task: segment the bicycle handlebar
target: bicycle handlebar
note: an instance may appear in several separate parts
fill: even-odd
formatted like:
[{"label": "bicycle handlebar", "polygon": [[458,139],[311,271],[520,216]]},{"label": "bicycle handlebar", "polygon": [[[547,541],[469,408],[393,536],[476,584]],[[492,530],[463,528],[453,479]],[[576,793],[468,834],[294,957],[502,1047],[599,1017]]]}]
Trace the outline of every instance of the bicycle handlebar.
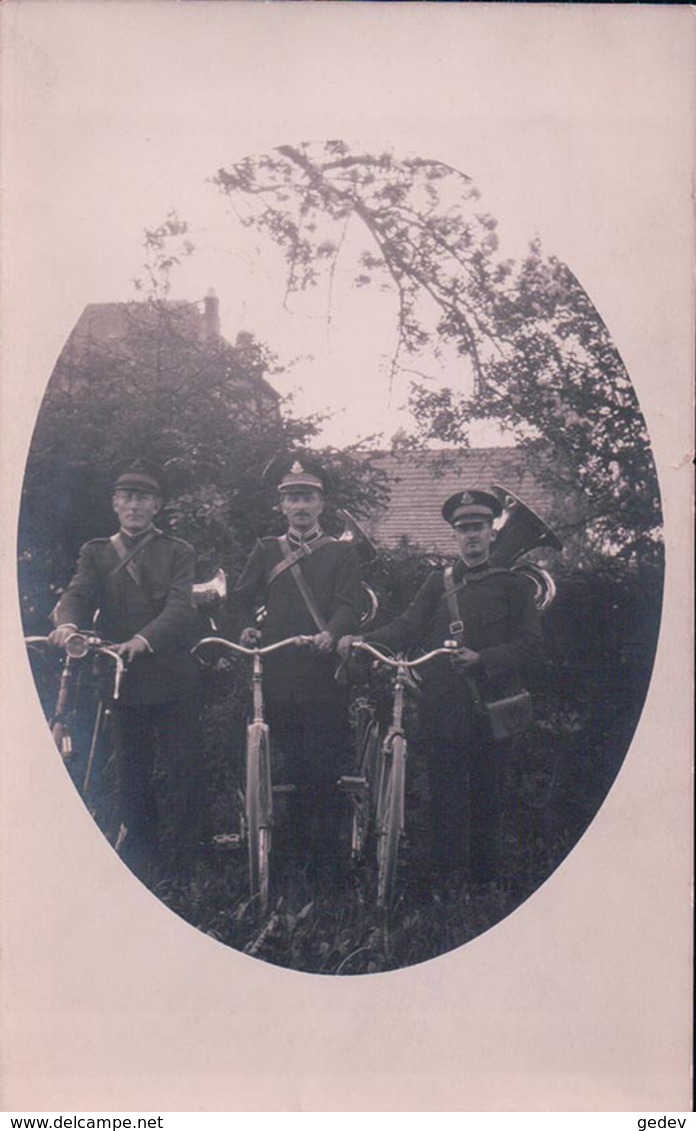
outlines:
[{"label": "bicycle handlebar", "polygon": [[[93,634],[76,631],[67,638],[64,647],[68,659],[81,659],[90,652],[107,656],[114,661],[115,665],[113,700],[119,699],[120,685],[125,669],[124,661],[111,642],[105,641]],[[25,638],[25,644],[49,643],[49,638],[45,636],[31,636]]]},{"label": "bicycle handlebar", "polygon": [[443,647],[434,650],[412,661],[408,661],[402,655],[395,658],[387,656],[366,642],[353,642],[350,650],[363,650],[385,665],[397,669],[414,669],[423,665],[438,656],[452,656],[456,654],[457,648],[456,641],[446,641]]},{"label": "bicycle handlebar", "polygon": [[314,637],[309,635],[299,635],[285,639],[264,647],[247,647],[225,639],[221,637],[207,637],[200,640],[191,650],[195,654],[202,646],[210,644],[217,644],[243,655],[253,657],[266,655],[290,645],[303,646],[311,643]]}]

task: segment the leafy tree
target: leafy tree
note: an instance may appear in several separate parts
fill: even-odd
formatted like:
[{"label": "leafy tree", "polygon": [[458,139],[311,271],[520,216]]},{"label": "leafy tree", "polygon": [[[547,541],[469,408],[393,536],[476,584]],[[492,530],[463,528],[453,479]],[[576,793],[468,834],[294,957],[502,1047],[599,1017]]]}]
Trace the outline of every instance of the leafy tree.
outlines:
[{"label": "leafy tree", "polygon": [[[629,377],[598,313],[568,268],[533,242],[521,264],[500,255],[496,220],[480,207],[478,191],[470,178],[439,162],[384,153],[353,153],[344,142],[285,146],[218,171],[215,183],[231,198],[243,225],[254,225],[285,249],[288,294],[324,284],[329,294],[340,257],[361,237],[363,248],[353,266],[355,286],[391,286],[399,299],[392,373],[412,371],[420,358],[454,351],[462,375],[457,387],[435,391],[425,379],[412,384],[411,404],[417,426],[410,445],[432,441],[466,447],[472,422],[493,418],[514,434],[539,476],[557,488],[562,533],[576,542],[575,560],[585,565],[612,562],[622,570],[659,565],[661,516],[658,487],[646,429]],[[579,493],[585,504],[568,514],[569,499]]]}]

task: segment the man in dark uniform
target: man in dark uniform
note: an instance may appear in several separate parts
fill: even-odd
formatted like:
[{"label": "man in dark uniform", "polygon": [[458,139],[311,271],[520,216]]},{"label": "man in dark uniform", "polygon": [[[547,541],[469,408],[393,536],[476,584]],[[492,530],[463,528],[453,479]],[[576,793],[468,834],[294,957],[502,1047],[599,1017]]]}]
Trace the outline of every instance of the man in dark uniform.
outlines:
[{"label": "man in dark uniform", "polygon": [[[113,537],[92,540],[82,547],[76,572],[54,611],[55,629],[48,639],[60,647],[76,629],[88,627],[99,609],[99,633],[115,644],[126,665],[118,701],[112,703],[121,796],[121,819],[126,832],[121,855],[134,872],[147,881],[155,878],[153,867],[161,849],[161,866],[167,878],[188,878],[199,842],[201,751],[200,679],[190,648],[195,641],[196,617],[192,594],[195,560],[193,546],[154,527],[165,490],[165,474],[159,466],[146,459],[127,459],[116,466],[113,487],[113,506],[121,528]],[[161,815],[165,837],[159,835],[153,779],[157,746],[165,779],[166,802]]]},{"label": "man in dark uniform", "polygon": [[[289,525],[284,536],[264,538],[257,543],[231,595],[231,602],[248,626],[258,605],[264,602],[266,609],[262,640],[265,645],[296,635],[312,635],[312,647],[284,649],[264,660],[264,693],[270,730],[284,755],[288,781],[296,787],[291,803],[293,845],[311,849],[315,856],[336,857],[341,807],[336,783],[343,772],[349,734],[346,697],[335,681],[334,641],[358,627],[362,597],[359,560],[354,548],[324,533],[319,522],[324,508],[325,473],[312,461],[291,458],[274,462],[265,478],[278,489],[281,509]],[[241,642],[250,646],[262,637],[258,629],[247,626],[241,634]]]},{"label": "man in dark uniform", "polygon": [[[458,643],[457,656],[437,658],[423,669],[422,731],[427,751],[432,824],[433,865],[440,870],[466,867],[467,857],[472,882],[482,885],[499,877],[502,803],[503,751],[493,736],[490,711],[486,705],[523,692],[521,673],[540,654],[542,641],[539,618],[528,582],[518,574],[489,563],[489,552],[495,537],[492,521],[501,514],[501,505],[495,496],[482,490],[469,490],[448,497],[442,508],[442,516],[454,529],[460,557],[452,568],[431,572],[405,613],[364,639],[397,651],[418,642],[429,650],[442,646],[447,639]],[[339,654],[347,656],[352,637],[339,643]],[[468,820],[466,803],[468,779]]]}]

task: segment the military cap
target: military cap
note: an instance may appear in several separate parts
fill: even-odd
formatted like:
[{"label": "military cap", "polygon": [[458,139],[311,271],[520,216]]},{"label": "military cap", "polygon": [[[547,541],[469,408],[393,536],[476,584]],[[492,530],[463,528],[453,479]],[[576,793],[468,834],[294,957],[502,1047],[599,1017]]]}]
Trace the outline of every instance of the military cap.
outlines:
[{"label": "military cap", "polygon": [[287,457],[276,457],[271,460],[264,470],[263,477],[269,484],[275,486],[281,492],[292,490],[316,490],[322,492],[326,490],[328,485],[326,473],[316,461],[300,456],[291,456]]},{"label": "military cap", "polygon": [[154,462],[147,459],[130,457],[120,460],[112,469],[112,486],[114,491],[118,489],[147,491],[162,497],[165,493],[167,484],[166,474],[163,468]]},{"label": "military cap", "polygon": [[442,506],[442,517],[451,525],[455,527],[470,519],[487,518],[491,520],[502,515],[502,506],[499,500],[491,493],[477,489],[473,489],[455,493],[449,497]]}]

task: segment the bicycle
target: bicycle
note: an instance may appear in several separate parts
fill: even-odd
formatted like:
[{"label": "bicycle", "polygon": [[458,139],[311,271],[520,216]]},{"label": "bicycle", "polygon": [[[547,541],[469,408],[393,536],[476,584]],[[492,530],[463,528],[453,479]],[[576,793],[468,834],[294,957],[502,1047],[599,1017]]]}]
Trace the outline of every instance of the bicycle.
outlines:
[{"label": "bicycle", "polygon": [[[88,656],[105,655],[115,662],[114,677],[111,699],[115,702],[119,697],[121,680],[125,669],[123,660],[113,644],[87,631],[77,630],[67,638],[64,647],[65,657],[62,667],[55,709],[49,720],[49,725],[54,742],[65,763],[75,755],[73,744],[73,720],[77,713],[77,705],[70,702],[74,687],[76,663]],[[85,774],[80,790],[82,796],[86,797],[93,771],[96,751],[108,709],[100,697],[92,730]],[[25,642],[30,649],[38,644],[51,646],[47,636],[30,636],[25,638]]]},{"label": "bicycle", "polygon": [[263,657],[291,645],[304,646],[312,641],[312,636],[294,636],[263,647],[247,647],[219,637],[205,637],[192,648],[194,656],[205,646],[213,644],[252,659],[252,717],[247,726],[245,759],[246,776],[239,842],[247,841],[250,890],[252,899],[257,899],[262,910],[266,909],[268,904],[274,792],[288,787],[274,787],[272,783],[270,742],[270,731],[264,717],[264,706],[262,685]]},{"label": "bicycle", "polygon": [[446,641],[445,645],[409,662],[401,652],[395,657],[387,656],[369,643],[354,641],[350,650],[362,651],[381,664],[395,671],[392,717],[385,736],[380,743],[375,714],[367,723],[362,751],[362,772],[353,779],[341,779],[353,782],[354,829],[359,826],[355,837],[363,846],[371,814],[373,815],[378,869],[377,903],[382,912],[387,912],[393,901],[399,845],[404,829],[405,782],[407,742],[403,726],[405,691],[409,683],[409,674],[437,657],[456,653],[456,642]]}]

